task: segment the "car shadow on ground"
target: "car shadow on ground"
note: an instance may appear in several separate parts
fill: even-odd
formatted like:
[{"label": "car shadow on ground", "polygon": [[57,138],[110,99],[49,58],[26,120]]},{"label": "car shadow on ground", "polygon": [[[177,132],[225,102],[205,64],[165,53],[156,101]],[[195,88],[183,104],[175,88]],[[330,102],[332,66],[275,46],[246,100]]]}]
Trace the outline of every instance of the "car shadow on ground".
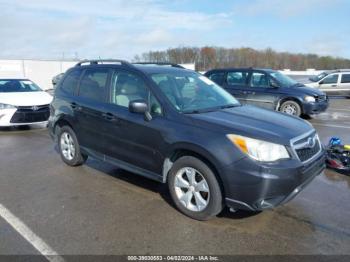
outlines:
[{"label": "car shadow on ground", "polygon": [[9,132],[18,131],[29,130],[32,128],[28,125],[24,125],[22,126],[3,127],[0,127],[0,132]]},{"label": "car shadow on ground", "polygon": [[[86,165],[105,174],[134,186],[135,186],[141,189],[148,190],[154,193],[159,194],[162,199],[170,206],[175,209],[177,209],[172,200],[167,187],[167,184],[160,183],[128,171],[121,169],[116,166],[111,165],[95,159],[90,158],[86,163]],[[231,212],[226,206],[218,216],[219,217],[229,218],[234,219],[242,219],[254,216],[261,212],[253,212],[241,210],[237,210],[236,212]]]}]

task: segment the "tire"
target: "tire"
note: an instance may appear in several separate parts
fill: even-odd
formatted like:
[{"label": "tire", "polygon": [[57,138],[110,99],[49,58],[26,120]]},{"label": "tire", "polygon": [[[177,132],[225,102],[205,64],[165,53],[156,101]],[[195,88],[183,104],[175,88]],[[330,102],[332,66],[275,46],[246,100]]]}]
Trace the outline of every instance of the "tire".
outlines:
[{"label": "tire", "polygon": [[223,207],[223,199],[221,189],[217,179],[212,170],[203,162],[197,158],[190,156],[184,156],[175,161],[168,175],[168,185],[171,197],[179,211],[188,216],[194,219],[203,221],[212,218],[222,211]]},{"label": "tire", "polygon": [[290,100],[283,102],[281,106],[280,107],[279,111],[287,114],[296,116],[301,117],[299,116],[303,113],[302,112],[300,105],[297,102]]},{"label": "tire", "polygon": [[87,160],[87,156],[82,154],[81,153],[79,144],[76,136],[73,130],[68,126],[62,126],[64,127],[60,128],[58,133],[57,140],[59,152],[61,156],[61,158],[67,165],[72,166],[77,166],[81,165]]}]

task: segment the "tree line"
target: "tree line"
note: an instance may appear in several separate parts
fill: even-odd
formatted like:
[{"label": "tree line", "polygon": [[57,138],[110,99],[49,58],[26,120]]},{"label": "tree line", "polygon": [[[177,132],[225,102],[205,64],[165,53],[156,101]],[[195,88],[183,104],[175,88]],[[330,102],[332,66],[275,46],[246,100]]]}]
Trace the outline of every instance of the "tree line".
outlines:
[{"label": "tree line", "polygon": [[168,62],[180,64],[191,63],[195,63],[197,71],[205,71],[213,68],[236,67],[257,67],[277,69],[306,70],[304,69],[312,68],[322,70],[328,70],[346,68],[350,68],[350,59],[328,56],[321,56],[314,54],[297,54],[286,52],[277,52],[270,48],[259,50],[244,47],[240,48],[234,48],[212,47],[207,46],[203,47],[183,47],[171,48],[161,51],[150,51],[134,56],[134,62]]}]

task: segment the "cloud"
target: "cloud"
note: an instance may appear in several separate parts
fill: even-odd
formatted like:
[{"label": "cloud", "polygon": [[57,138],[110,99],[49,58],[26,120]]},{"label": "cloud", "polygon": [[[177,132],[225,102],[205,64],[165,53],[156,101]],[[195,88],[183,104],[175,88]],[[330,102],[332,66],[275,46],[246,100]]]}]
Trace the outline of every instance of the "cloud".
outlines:
[{"label": "cloud", "polygon": [[231,23],[231,17],[225,13],[210,14],[199,12],[184,12],[168,10],[163,2],[156,0],[138,0],[134,1],[120,0],[106,0],[102,1],[78,0],[74,1],[66,0],[55,1],[37,0],[26,1],[18,0],[0,0],[0,8],[1,12],[0,21],[0,34],[3,38],[0,42],[0,57],[15,58],[21,57],[30,58],[34,57],[45,58],[56,58],[61,56],[63,52],[71,56],[77,51],[81,57],[107,56],[111,57],[116,56],[130,58],[137,52],[177,45],[187,43],[192,39],[189,35],[195,35],[199,32],[207,32],[219,27],[225,26]]},{"label": "cloud", "polygon": [[331,1],[327,0],[253,0],[251,1],[245,1],[244,4],[238,4],[234,5],[234,12],[237,14],[244,14],[254,16],[262,15],[269,16],[276,16],[281,18],[285,18],[302,15],[309,12],[315,12],[321,9],[327,9],[335,7],[340,5],[343,0],[335,0]]}]

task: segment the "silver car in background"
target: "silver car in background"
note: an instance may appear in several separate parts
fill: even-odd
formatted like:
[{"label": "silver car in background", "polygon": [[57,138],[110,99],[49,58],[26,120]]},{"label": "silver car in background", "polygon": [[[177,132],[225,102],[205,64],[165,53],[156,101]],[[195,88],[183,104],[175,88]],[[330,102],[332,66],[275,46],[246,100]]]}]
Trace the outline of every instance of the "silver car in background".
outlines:
[{"label": "silver car in background", "polygon": [[350,69],[345,69],[341,70],[336,70],[332,71],[324,72],[316,76],[309,78],[310,82],[304,84],[310,87],[317,88],[324,92],[330,96],[344,96],[350,99]]}]

